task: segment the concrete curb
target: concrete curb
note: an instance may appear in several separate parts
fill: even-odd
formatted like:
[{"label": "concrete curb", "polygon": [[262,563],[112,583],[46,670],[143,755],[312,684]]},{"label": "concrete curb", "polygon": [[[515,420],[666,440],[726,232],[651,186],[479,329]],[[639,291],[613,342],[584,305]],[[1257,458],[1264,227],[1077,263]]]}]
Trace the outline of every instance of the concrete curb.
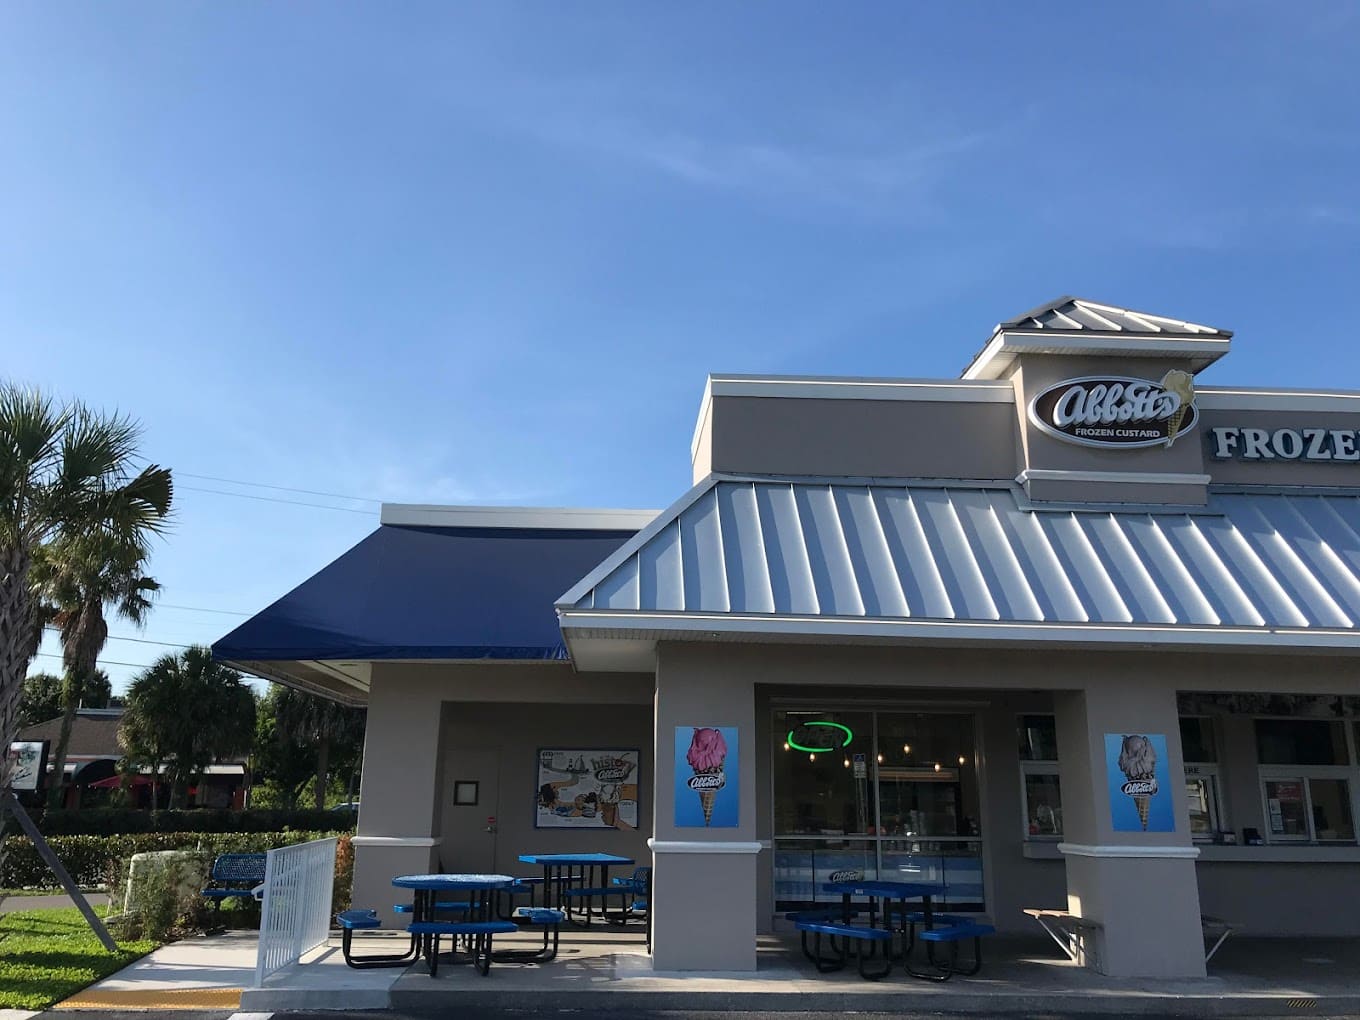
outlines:
[{"label": "concrete curb", "polygon": [[393,1006],[388,988],[362,989],[349,988],[333,989],[300,988],[255,988],[242,990],[239,1010],[254,1012],[307,1011],[327,1011],[336,1010],[355,1011],[384,1010]]},{"label": "concrete curb", "polygon": [[[948,992],[913,995],[911,987],[885,986],[882,991],[851,993],[828,992],[822,993],[752,991],[613,991],[555,992],[554,1008],[599,1013],[626,1010],[668,1010],[861,1013],[868,1012],[898,1013],[908,1010],[930,1013],[991,1016],[1015,1013],[1075,1013],[1095,1015],[1167,1015],[1193,1017],[1234,1017],[1324,1014],[1360,1014],[1360,994],[1314,997],[1291,995],[1251,995],[1245,996],[1027,992],[1010,995],[950,988]],[[447,1010],[453,1007],[533,1010],[543,1006],[543,992],[491,989],[404,991],[398,983],[386,997],[391,1008],[416,1011]],[[377,1005],[361,1007],[351,1004],[347,1008],[385,1008]]]}]

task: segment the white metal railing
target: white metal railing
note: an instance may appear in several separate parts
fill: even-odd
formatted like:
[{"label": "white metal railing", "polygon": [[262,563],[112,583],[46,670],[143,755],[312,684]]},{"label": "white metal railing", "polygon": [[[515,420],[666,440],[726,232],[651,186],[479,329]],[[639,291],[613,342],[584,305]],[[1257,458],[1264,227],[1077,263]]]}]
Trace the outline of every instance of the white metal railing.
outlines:
[{"label": "white metal railing", "polygon": [[267,851],[254,987],[260,987],[271,974],[300,960],[303,954],[325,942],[329,936],[337,839],[333,837]]}]

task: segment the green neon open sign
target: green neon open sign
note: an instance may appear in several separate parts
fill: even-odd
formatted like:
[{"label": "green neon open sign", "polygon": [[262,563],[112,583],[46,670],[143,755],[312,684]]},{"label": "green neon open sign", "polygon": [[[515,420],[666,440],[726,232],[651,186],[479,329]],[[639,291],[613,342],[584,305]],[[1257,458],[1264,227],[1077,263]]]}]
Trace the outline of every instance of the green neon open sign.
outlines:
[{"label": "green neon open sign", "polygon": [[[828,721],[804,722],[798,727],[789,731],[785,741],[790,748],[809,753],[818,753],[831,751],[846,747],[852,742],[854,734],[850,728],[842,724]],[[843,735],[845,739],[838,744],[833,743],[826,746],[809,746],[796,742],[793,735],[800,729],[804,730],[816,727],[837,731],[836,735],[826,734],[828,739],[834,740]]]}]

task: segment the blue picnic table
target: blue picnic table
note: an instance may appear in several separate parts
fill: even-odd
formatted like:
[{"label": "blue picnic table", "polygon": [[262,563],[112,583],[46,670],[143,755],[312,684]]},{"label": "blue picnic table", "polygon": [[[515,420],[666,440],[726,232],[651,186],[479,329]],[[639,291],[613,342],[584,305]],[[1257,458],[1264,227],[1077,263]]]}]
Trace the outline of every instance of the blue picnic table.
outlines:
[{"label": "blue picnic table", "polygon": [[[517,857],[520,862],[543,867],[543,893],[545,906],[564,911],[572,922],[589,925],[594,912],[593,901],[598,897],[601,901],[600,917],[605,920],[610,920],[604,905],[605,896],[623,894],[623,887],[610,887],[608,873],[610,868],[634,865],[635,859],[614,854],[593,852],[589,853],[527,854]],[[572,908],[578,900],[584,900],[586,912],[583,921],[574,917]]]},{"label": "blue picnic table", "polygon": [[[413,922],[408,929],[419,943],[419,954],[426,960],[432,977],[436,973],[440,936],[452,936],[456,956],[458,939],[462,939],[470,961],[484,976],[489,968],[492,956],[492,939],[495,934],[515,931],[515,925],[493,918],[496,892],[514,887],[517,880],[506,874],[462,874],[427,874],[398,876],[392,879],[392,886],[414,891]],[[464,893],[468,896],[465,915],[461,921],[440,921],[436,918],[438,894],[451,892]]]}]

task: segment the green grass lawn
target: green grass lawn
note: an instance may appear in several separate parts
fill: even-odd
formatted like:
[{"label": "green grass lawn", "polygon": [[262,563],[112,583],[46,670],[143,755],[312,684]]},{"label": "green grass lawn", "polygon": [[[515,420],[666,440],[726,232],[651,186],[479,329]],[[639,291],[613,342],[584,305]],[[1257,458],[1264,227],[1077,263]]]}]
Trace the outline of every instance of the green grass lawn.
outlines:
[{"label": "green grass lawn", "polygon": [[0,1008],[43,1009],[123,967],[157,947],[155,942],[147,940],[119,944],[120,952],[111,955],[104,949],[76,907],[0,915]]}]

